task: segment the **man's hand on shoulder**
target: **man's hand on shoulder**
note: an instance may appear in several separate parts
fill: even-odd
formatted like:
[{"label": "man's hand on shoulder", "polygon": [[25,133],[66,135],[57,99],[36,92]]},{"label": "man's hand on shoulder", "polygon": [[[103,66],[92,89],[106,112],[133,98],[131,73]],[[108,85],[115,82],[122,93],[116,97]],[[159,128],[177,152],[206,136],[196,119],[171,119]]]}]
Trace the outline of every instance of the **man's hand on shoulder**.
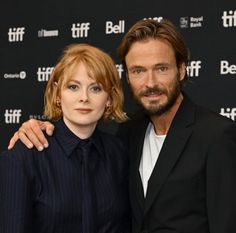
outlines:
[{"label": "man's hand on shoulder", "polygon": [[9,143],[8,148],[8,149],[12,149],[14,146],[17,140],[20,139],[24,145],[25,144],[30,150],[34,145],[39,151],[42,151],[43,149],[48,147],[48,142],[43,133],[43,131],[46,131],[46,134],[50,136],[53,134],[54,129],[54,125],[46,120],[45,122],[34,119],[30,119],[22,124],[18,131],[14,134]]}]

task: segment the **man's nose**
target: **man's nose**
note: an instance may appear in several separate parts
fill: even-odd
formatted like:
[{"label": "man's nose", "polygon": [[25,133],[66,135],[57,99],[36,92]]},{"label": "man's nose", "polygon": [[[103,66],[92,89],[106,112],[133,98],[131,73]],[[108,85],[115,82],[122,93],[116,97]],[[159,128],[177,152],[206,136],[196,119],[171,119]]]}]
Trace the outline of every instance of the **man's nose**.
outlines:
[{"label": "man's nose", "polygon": [[146,87],[152,87],[156,85],[156,78],[154,72],[151,70],[149,70],[146,75]]}]

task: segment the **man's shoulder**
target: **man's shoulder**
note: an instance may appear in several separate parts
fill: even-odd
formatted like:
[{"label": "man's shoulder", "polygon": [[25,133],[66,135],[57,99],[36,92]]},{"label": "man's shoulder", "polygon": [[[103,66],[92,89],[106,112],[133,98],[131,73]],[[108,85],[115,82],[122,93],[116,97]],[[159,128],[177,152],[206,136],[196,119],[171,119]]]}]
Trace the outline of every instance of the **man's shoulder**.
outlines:
[{"label": "man's shoulder", "polygon": [[223,116],[216,112],[202,106],[196,106],[195,116],[194,129],[195,132],[198,133],[200,132],[203,137],[204,134],[204,138],[211,138],[211,140],[216,140],[214,139],[225,137],[225,138],[231,135],[236,135],[236,123],[232,120],[224,116]]},{"label": "man's shoulder", "polygon": [[219,113],[215,111],[214,111],[202,106],[196,105],[196,119],[200,121],[205,122],[210,125],[213,124],[217,127],[230,126],[230,125],[235,126],[236,126],[236,124],[234,121],[227,117],[223,116]]},{"label": "man's shoulder", "polygon": [[[195,124],[199,125],[206,126],[206,128],[212,127],[214,126],[216,128],[226,127],[232,125],[232,126],[236,125],[236,123],[232,120],[224,116],[220,115],[221,114],[211,109],[197,103],[196,103],[190,99],[186,94],[185,96],[185,100],[183,105],[184,113],[183,117],[192,116],[194,116],[194,118]],[[190,112],[191,114],[188,113]]]}]

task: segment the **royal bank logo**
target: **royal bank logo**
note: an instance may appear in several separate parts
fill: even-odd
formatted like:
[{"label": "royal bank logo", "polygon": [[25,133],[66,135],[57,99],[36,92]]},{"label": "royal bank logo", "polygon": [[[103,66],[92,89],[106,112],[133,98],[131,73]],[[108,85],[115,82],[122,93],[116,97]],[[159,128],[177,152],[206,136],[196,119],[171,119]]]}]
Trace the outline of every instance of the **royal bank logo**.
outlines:
[{"label": "royal bank logo", "polygon": [[236,10],[232,11],[234,10],[230,10],[227,12],[228,11],[223,11],[222,21],[223,23],[223,27],[236,27]]},{"label": "royal bank logo", "polygon": [[144,18],[144,20],[150,19],[155,20],[158,22],[161,22],[163,19],[163,17],[161,16],[157,17],[152,17]]},{"label": "royal bank logo", "polygon": [[189,65],[187,67],[187,73],[188,77],[198,77],[200,73],[201,67],[201,63],[203,63],[199,60],[197,61],[193,61],[189,62]]},{"label": "royal bank logo", "polygon": [[59,35],[59,30],[48,30],[42,29],[38,31],[38,37],[58,37]]},{"label": "royal bank logo", "polygon": [[40,82],[46,82],[48,81],[51,74],[54,68],[55,67],[38,67],[37,75],[39,83]]},{"label": "royal bank logo", "polygon": [[236,108],[221,108],[220,114],[223,116],[227,117],[235,121],[236,119]]},{"label": "royal bank logo", "polygon": [[5,123],[8,124],[15,124],[20,122],[20,119],[22,111],[21,109],[6,109],[5,112],[4,117],[5,115]]},{"label": "royal bank logo", "polygon": [[4,76],[5,79],[25,79],[26,77],[26,72],[24,71],[22,71],[18,73],[5,73]]},{"label": "royal bank logo", "polygon": [[180,28],[188,28],[189,26],[189,18],[187,17],[181,17],[180,20]]},{"label": "royal bank logo", "polygon": [[181,17],[179,22],[180,28],[198,28],[203,26],[203,16],[199,16],[201,17]]},{"label": "royal bank logo", "polygon": [[226,60],[222,60],[220,63],[220,74],[222,75],[231,74],[233,74],[231,75],[236,74],[236,66],[235,64],[231,64]]},{"label": "royal bank logo", "polygon": [[123,66],[122,64],[116,64],[116,66],[120,79],[122,78],[122,75],[124,71]]},{"label": "royal bank logo", "polygon": [[119,21],[115,23],[111,21],[106,21],[106,26],[105,33],[108,34],[113,34],[113,33],[115,34],[124,33],[125,29],[125,21],[123,20],[119,20]]},{"label": "royal bank logo", "polygon": [[72,38],[79,38],[88,37],[88,33],[90,29],[90,23],[88,22],[84,23],[76,23],[72,24],[72,29],[71,27],[72,34]]},{"label": "royal bank logo", "polygon": [[12,28],[9,28],[8,34],[8,38],[9,42],[19,42],[23,41],[23,37],[25,33],[25,27],[16,27]]}]

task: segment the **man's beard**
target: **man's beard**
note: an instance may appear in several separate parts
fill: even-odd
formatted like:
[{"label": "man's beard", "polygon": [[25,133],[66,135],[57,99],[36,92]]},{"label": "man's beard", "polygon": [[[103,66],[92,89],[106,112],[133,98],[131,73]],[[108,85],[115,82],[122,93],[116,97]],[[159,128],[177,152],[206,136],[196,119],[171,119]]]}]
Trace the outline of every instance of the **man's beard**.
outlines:
[{"label": "man's beard", "polygon": [[[179,75],[178,73],[177,77],[173,83],[169,90],[169,92],[164,88],[158,87],[160,86],[156,85],[150,88],[146,88],[145,90],[138,93],[139,94],[134,94],[134,92],[133,91],[133,96],[136,101],[143,109],[147,114],[151,116],[154,115],[159,116],[168,111],[175,103],[181,92],[181,84],[179,80]],[[155,94],[159,95],[160,94],[164,95],[167,97],[167,101],[161,104],[157,101],[156,100],[150,101],[148,106],[144,104],[140,99],[144,96],[152,95],[156,95]]]}]

